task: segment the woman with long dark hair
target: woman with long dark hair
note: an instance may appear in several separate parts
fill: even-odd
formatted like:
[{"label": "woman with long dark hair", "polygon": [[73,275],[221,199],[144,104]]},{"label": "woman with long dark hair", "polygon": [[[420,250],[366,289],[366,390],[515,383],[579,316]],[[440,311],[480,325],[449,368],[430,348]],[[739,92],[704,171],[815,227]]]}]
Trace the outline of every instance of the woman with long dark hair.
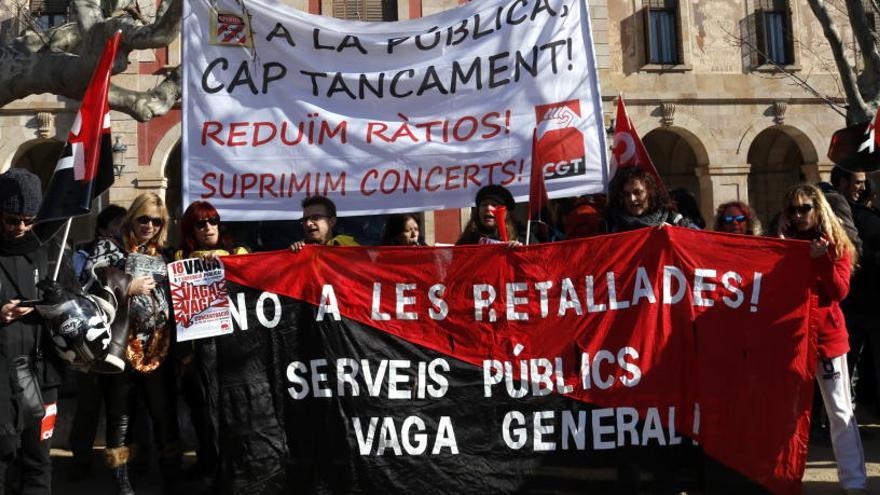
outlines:
[{"label": "woman with long dark hair", "polygon": [[392,214],[387,217],[384,229],[382,241],[382,246],[422,246],[426,244],[421,239],[421,231],[417,215],[410,213],[403,214]]},{"label": "woman with long dark hair", "polygon": [[653,175],[638,166],[618,169],[609,189],[609,204],[605,212],[605,232],[619,232],[633,230],[645,227],[657,226],[665,224],[695,228],[686,217],[674,211],[669,197],[663,188],[658,185]]}]

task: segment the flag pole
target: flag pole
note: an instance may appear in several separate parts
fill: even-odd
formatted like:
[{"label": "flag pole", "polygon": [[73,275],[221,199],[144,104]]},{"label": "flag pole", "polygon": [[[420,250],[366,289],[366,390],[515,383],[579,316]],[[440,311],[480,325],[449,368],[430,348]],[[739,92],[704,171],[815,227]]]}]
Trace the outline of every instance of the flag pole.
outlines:
[{"label": "flag pole", "polygon": [[526,236],[526,240],[525,244],[529,246],[530,240],[530,233],[532,221],[531,219],[528,219],[527,224]]},{"label": "flag pole", "polygon": [[67,219],[66,224],[65,222],[64,232],[62,236],[58,258],[55,267],[52,279],[53,281],[57,281],[58,276],[64,253],[66,244],[68,238],[69,232],[72,222],[72,217]]}]

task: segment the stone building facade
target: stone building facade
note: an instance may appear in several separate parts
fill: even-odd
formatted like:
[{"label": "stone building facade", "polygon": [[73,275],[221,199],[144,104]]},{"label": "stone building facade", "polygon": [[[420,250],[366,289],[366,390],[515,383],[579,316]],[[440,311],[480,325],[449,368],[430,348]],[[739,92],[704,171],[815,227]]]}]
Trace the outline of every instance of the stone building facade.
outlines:
[{"label": "stone building facade", "polygon": [[[669,187],[686,187],[694,193],[707,220],[719,203],[735,199],[750,202],[764,219],[779,209],[783,190],[801,180],[814,182],[827,175],[832,165],[825,156],[831,133],[846,124],[842,115],[831,106],[845,103],[834,64],[821,28],[804,0],[595,0],[590,7],[606,124],[610,127],[618,93],[624,95],[631,118]],[[142,125],[115,111],[112,116],[114,133],[125,146],[120,177],[104,201],[126,205],[140,192],[156,191],[165,196],[174,214],[180,215],[180,112],[176,110]],[[0,108],[0,171],[16,165],[27,167],[47,178],[74,117],[78,103],[40,94]],[[293,6],[313,13],[376,20],[410,19],[456,7],[458,0],[289,0]],[[179,63],[179,44],[137,53],[127,71],[114,77],[114,83],[133,89],[148,89],[154,85],[164,70]],[[454,242],[469,214],[468,209],[427,213],[424,218],[428,242]],[[21,29],[15,1],[0,0],[0,39],[7,41]],[[87,238],[91,228],[87,219],[79,222],[74,236]],[[842,13],[837,19],[845,40],[853,41]],[[142,11],[149,13],[152,3],[143,0]]]}]

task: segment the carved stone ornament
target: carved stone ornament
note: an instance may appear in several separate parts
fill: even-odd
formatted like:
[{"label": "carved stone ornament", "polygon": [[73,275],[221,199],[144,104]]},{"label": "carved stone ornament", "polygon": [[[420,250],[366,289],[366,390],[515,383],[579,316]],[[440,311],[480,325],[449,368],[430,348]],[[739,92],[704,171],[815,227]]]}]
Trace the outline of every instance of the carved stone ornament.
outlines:
[{"label": "carved stone ornament", "polygon": [[785,115],[787,108],[787,102],[778,101],[773,103],[774,118],[774,122],[780,125],[784,124],[785,119]]},{"label": "carved stone ornament", "polygon": [[38,125],[37,134],[39,138],[47,138],[54,135],[54,116],[51,112],[39,111],[36,115]]},{"label": "carved stone ornament", "polygon": [[660,106],[662,117],[662,122],[664,126],[674,126],[674,121],[676,106],[674,103],[661,103]]}]

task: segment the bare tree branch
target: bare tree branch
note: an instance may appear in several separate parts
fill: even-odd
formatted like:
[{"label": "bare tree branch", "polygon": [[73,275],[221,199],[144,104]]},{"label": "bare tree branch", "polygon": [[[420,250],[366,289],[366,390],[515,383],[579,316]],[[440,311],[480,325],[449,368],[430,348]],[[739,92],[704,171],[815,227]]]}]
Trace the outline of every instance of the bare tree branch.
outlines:
[{"label": "bare tree branch", "polygon": [[180,32],[180,25],[182,14],[182,6],[183,0],[163,0],[158,9],[155,21],[150,24],[137,27],[126,33],[126,44],[134,49],[160,48],[168,45],[174,41]]},{"label": "bare tree branch", "polygon": [[[165,47],[176,39],[180,31],[182,0],[163,0],[152,23],[143,16],[131,0],[120,0],[116,5],[121,8],[106,18],[102,12],[100,0],[71,0],[80,20],[44,31],[31,19],[22,19],[30,28],[7,45],[0,45],[0,106],[33,94],[50,93],[74,99],[81,99],[107,39],[118,30],[122,31],[122,40],[113,67],[114,74],[124,71],[128,65],[128,57],[133,50]],[[141,122],[168,112],[180,98],[180,73],[175,69],[156,87],[149,91],[139,92],[113,86],[110,94],[111,108],[127,113]],[[22,9],[23,15],[29,17],[28,9]]]},{"label": "bare tree branch", "polygon": [[845,0],[849,14],[849,18],[853,33],[861,52],[865,64],[865,68],[861,77],[863,84],[861,88],[863,96],[868,85],[875,93],[878,86],[878,77],[880,77],[880,53],[877,48],[876,39],[869,26],[867,20],[867,14],[861,0]]},{"label": "bare tree branch", "polygon": [[113,85],[110,90],[109,101],[111,109],[121,111],[141,122],[146,122],[156,116],[163,115],[173,107],[179,99],[181,90],[180,85],[180,77],[179,66],[168,73],[163,81],[152,90],[144,92],[133,91]]},{"label": "bare tree branch", "polygon": [[769,56],[745,38],[738,37],[731,33],[718,21],[719,29],[726,34],[728,39],[737,46],[745,46],[759,54],[782,75],[792,80],[794,84],[800,87],[816,97],[821,99],[833,110],[842,116],[846,117],[845,113],[839,109],[839,105],[810,85],[807,80],[800,77],[792,71],[785,68],[777,63]]},{"label": "bare tree branch", "polygon": [[72,0],[71,3],[74,11],[77,17],[77,23],[82,31],[89,31],[96,24],[103,20],[103,15],[101,9],[100,0]]},{"label": "bare tree branch", "polygon": [[812,10],[822,26],[824,34],[829,44],[838,69],[846,96],[849,103],[847,115],[847,120],[851,123],[864,121],[869,119],[872,113],[862,96],[854,68],[847,59],[844,52],[844,47],[841,36],[833,22],[824,0],[807,0]]}]

